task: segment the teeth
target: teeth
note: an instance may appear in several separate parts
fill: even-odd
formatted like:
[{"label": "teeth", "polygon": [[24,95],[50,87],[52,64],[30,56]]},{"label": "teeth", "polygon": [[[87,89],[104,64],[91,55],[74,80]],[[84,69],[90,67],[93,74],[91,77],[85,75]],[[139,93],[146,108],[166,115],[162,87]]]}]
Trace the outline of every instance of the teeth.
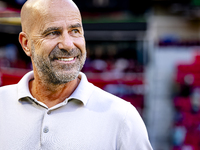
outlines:
[{"label": "teeth", "polygon": [[75,58],[58,58],[58,60],[63,61],[71,61]]}]

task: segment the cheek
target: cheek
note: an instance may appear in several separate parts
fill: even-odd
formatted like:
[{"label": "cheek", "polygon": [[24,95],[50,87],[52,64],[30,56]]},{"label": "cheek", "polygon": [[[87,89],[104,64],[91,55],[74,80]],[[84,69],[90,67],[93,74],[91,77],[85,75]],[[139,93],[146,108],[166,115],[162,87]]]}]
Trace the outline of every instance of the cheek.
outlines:
[{"label": "cheek", "polygon": [[85,39],[84,38],[80,38],[76,40],[74,44],[76,44],[74,45],[82,51],[82,53],[86,53],[86,46]]},{"label": "cheek", "polygon": [[49,40],[39,40],[35,42],[35,52],[36,50],[38,54],[44,56],[44,57],[48,57],[51,52],[56,46],[56,42],[52,40],[53,41]]}]

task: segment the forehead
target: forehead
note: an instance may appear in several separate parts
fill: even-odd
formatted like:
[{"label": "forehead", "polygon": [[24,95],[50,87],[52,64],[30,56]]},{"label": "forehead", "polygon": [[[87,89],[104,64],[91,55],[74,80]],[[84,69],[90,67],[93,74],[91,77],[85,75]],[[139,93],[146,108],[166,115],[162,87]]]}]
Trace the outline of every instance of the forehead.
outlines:
[{"label": "forehead", "polygon": [[72,14],[72,17],[77,16],[75,17],[80,17],[80,13],[78,9],[75,4],[71,1],[67,0],[60,0],[59,2],[55,2],[55,0],[53,1],[54,0],[47,2],[46,6],[44,6],[42,11],[39,12],[41,13],[45,13],[43,14],[51,17],[55,16],[58,17],[58,16],[65,17],[63,16],[70,17]]},{"label": "forehead", "polygon": [[77,23],[82,24],[82,21],[80,13],[78,9],[75,4],[69,1],[63,0],[60,1],[60,3],[54,1],[50,1],[43,6],[38,9],[37,10],[36,16],[37,24],[41,30],[49,26],[54,24],[55,25],[61,23],[60,25],[64,24],[63,23],[67,25],[75,24]]},{"label": "forehead", "polygon": [[57,11],[53,11],[51,10],[49,11],[45,14],[41,16],[41,22],[39,22],[45,24],[43,25],[47,24],[60,22],[60,23],[62,22],[66,24],[71,24],[78,23],[82,24],[80,23],[82,22],[80,14],[76,11],[66,10],[66,9],[62,11],[60,9]]}]

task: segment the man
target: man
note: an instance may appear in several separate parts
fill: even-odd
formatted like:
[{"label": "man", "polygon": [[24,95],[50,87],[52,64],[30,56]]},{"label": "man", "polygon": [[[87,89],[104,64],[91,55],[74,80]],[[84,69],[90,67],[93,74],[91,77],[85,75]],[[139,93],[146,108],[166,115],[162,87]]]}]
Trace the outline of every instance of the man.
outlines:
[{"label": "man", "polygon": [[100,89],[88,82],[86,76],[80,72],[84,64],[86,57],[86,52],[84,34],[81,17],[79,10],[72,0],[28,0],[24,5],[21,12],[21,17],[22,31],[19,35],[19,41],[26,54],[32,59],[33,71],[26,74],[18,84],[2,87],[0,89],[0,150],[152,150],[151,146],[149,142],[145,126],[140,116],[131,104]]}]

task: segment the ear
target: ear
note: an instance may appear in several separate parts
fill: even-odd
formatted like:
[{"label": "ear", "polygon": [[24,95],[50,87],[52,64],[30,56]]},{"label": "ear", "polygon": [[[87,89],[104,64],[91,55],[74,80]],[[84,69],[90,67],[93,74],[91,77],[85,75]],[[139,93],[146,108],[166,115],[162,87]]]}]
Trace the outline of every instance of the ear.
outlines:
[{"label": "ear", "polygon": [[28,36],[25,32],[20,32],[19,37],[19,41],[23,49],[27,56],[31,56],[31,51],[29,47],[28,46],[28,39],[29,41]]}]

